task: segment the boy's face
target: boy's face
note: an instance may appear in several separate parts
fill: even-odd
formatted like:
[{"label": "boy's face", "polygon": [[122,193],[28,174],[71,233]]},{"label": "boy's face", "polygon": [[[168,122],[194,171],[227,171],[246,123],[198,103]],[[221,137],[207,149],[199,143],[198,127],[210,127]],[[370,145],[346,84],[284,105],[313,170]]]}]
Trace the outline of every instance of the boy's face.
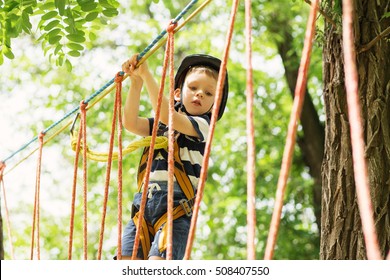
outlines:
[{"label": "boy's face", "polygon": [[192,115],[202,115],[207,113],[211,110],[214,103],[217,84],[217,80],[211,76],[202,71],[195,70],[187,75],[184,82],[183,86],[182,91],[178,90],[175,91],[175,100],[178,101],[181,99],[180,94],[182,94],[182,101],[188,113]]}]

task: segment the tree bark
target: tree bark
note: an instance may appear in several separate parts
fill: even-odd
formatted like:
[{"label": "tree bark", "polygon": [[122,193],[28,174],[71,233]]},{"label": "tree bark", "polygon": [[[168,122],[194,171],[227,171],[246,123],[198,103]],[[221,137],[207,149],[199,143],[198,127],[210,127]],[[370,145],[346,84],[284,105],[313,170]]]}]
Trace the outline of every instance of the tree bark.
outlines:
[{"label": "tree bark", "polygon": [[[366,259],[366,252],[356,195],[353,168],[352,151],[349,125],[348,112],[345,87],[343,57],[341,31],[334,28],[329,24],[325,24],[325,43],[323,53],[324,100],[326,113],[325,144],[325,151],[322,174],[322,204],[321,259]],[[390,197],[390,49],[388,40],[381,39],[372,48],[357,55],[357,64],[359,80],[359,94],[361,105],[361,110],[364,126],[364,134],[366,146],[365,153],[368,169],[371,197],[373,205],[375,223],[380,247],[383,257],[389,251],[390,235],[390,219],[389,215]],[[355,0],[355,20],[354,29],[356,50],[367,44],[390,25],[390,20],[383,18],[384,13],[388,12],[390,8],[388,0],[369,1],[365,0]],[[328,0],[328,7],[334,7],[339,1]]]}]

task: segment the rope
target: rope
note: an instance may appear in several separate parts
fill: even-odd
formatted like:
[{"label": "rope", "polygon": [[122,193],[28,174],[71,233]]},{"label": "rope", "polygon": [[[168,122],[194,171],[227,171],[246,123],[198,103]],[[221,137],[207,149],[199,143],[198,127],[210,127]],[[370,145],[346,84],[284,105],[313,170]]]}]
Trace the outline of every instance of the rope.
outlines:
[{"label": "rope", "polygon": [[33,219],[32,229],[31,246],[31,253],[30,257],[33,261],[35,235],[35,231],[37,231],[37,259],[40,260],[40,232],[39,228],[40,222],[40,186],[41,164],[42,160],[43,142],[44,134],[42,131],[39,135],[39,149],[36,174],[35,196],[34,200]]},{"label": "rope", "polygon": [[218,79],[216,91],[216,95],[214,104],[212,114],[210,125],[210,131],[206,143],[200,178],[197,190],[197,194],[194,206],[193,212],[193,216],[191,220],[191,225],[187,242],[186,250],[185,254],[184,259],[189,260],[194,240],[196,228],[196,224],[200,207],[200,203],[202,199],[204,190],[205,183],[207,176],[208,165],[211,148],[212,141],[214,134],[217,119],[221,100],[222,100],[222,93],[225,79],[226,75],[226,69],[230,46],[231,41],[233,33],[235,18],[237,13],[238,5],[239,0],[235,0],[233,3],[231,12],[230,17],[229,27],[227,33],[225,46],[219,74]]},{"label": "rope", "polygon": [[290,117],[290,121],[288,127],[288,132],[285,146],[283,156],[281,169],[278,181],[276,196],[275,205],[271,221],[270,229],[266,246],[264,259],[268,260],[272,259],[280,222],[284,196],[289,172],[292,160],[299,117],[301,113],[303,104],[306,84],[311,52],[315,30],[316,15],[318,8],[318,0],[313,0],[307,25],[303,51],[298,75],[293,106]]},{"label": "rope", "polygon": [[119,260],[122,258],[122,250],[121,252],[122,244],[122,211],[123,205],[122,201],[123,191],[123,178],[122,176],[123,172],[123,168],[122,161],[123,163],[122,140],[122,131],[123,129],[121,107],[122,109],[122,94],[121,96],[122,84],[123,79],[119,74],[117,77],[117,88],[116,95],[118,127],[118,133],[117,137],[118,141],[118,179],[117,177],[118,183],[118,217],[117,221],[118,229],[118,244],[117,248],[118,248],[117,256]]},{"label": "rope", "polygon": [[[150,146],[151,136],[148,136],[136,141],[132,142],[127,147],[122,150],[122,155],[126,155],[133,152],[138,149]],[[88,159],[95,161],[102,162],[108,162],[109,152],[101,152],[93,151],[89,149],[87,144],[87,155]],[[168,144],[168,141],[166,137],[162,136],[156,137],[156,141],[155,145],[157,149],[167,148]],[[77,136],[74,131],[71,136],[71,144],[72,150],[76,151],[77,145]],[[118,151],[114,151],[112,154],[112,160],[116,161],[119,157]],[[82,145],[81,147],[82,151],[83,149]]]},{"label": "rope", "polygon": [[252,56],[252,52],[251,31],[252,27],[251,22],[251,0],[245,0],[245,17],[246,45],[247,67],[247,75],[246,82],[247,86],[246,90],[247,112],[246,118],[247,126],[247,199],[247,259],[252,260],[256,259],[255,252],[255,227],[256,223],[255,200],[255,147],[254,124],[254,117],[253,112],[254,102],[253,79]]},{"label": "rope", "polygon": [[[118,73],[115,81],[117,85],[114,107],[113,109],[112,126],[109,145],[109,151],[107,163],[105,184],[103,204],[103,209],[101,223],[99,240],[98,253],[97,259],[100,260],[101,258],[102,249],[104,233],[105,225],[105,219],[106,215],[108,198],[110,178],[112,162],[112,157],[113,151],[114,141],[116,126],[118,111],[118,98],[121,94],[121,85],[124,78]],[[120,107],[119,112],[120,114]],[[118,150],[121,151],[121,149]]]},{"label": "rope", "polygon": [[[158,123],[160,119],[161,106],[163,97],[165,81],[169,59],[170,43],[168,39],[166,48],[164,59],[160,85],[157,101],[157,108],[155,114],[150,145],[150,147],[148,155],[148,159],[146,165],[146,169],[143,186],[148,186],[149,184],[150,170],[152,165],[154,149],[155,149],[155,145],[157,134]],[[134,242],[132,258],[133,260],[136,258],[138,250],[141,231],[142,229],[142,219],[138,219],[137,228]],[[147,191],[143,191],[142,194],[141,203],[139,211],[139,217],[143,217],[145,212],[145,208],[147,195]],[[174,24],[171,21],[170,24]]]},{"label": "rope", "polygon": [[358,75],[356,65],[356,54],[354,46],[353,17],[354,9],[352,1],[343,1],[343,36],[345,81],[347,81],[346,86],[348,111],[350,123],[351,143],[352,149],[353,163],[358,205],[362,222],[362,228],[366,245],[367,259],[382,259],[378,242],[375,225],[373,218],[374,216],[370,193],[370,189],[366,162],[365,159],[365,149],[363,128],[358,91]]},{"label": "rope", "polygon": [[[167,69],[168,61],[167,50],[168,52],[168,44],[167,46],[164,59],[161,79],[158,96],[157,103],[157,108],[155,114],[149,151],[144,180],[143,185],[148,187],[149,181],[151,168],[155,146],[156,139],[157,135],[158,123],[160,118],[161,106],[163,97],[164,87]],[[140,240],[140,234],[142,230],[142,219],[138,219],[136,232],[132,255],[132,260],[136,259],[137,254]],[[139,217],[143,217],[144,215],[147,197],[147,192],[145,189],[142,193],[142,195],[139,212]]]},{"label": "rope", "polygon": [[[87,203],[87,192],[88,194],[87,185],[87,154],[85,149],[84,149],[82,155],[83,153],[83,252],[84,260],[87,260],[88,247],[87,234],[88,236],[87,219],[88,212]],[[87,138],[86,132],[87,134],[86,125],[86,108],[88,104],[81,100],[80,104],[81,120],[80,126],[82,141],[83,145],[86,146],[86,136]]]},{"label": "rope", "polygon": [[72,191],[71,206],[70,223],[68,253],[68,259],[71,260],[72,258],[72,253],[73,237],[74,227],[75,205],[76,196],[77,174],[79,161],[80,149],[81,149],[82,129],[80,129],[78,133],[77,141],[76,146],[76,153],[74,162],[73,179]]},{"label": "rope", "polygon": [[172,252],[173,220],[174,196],[174,140],[175,142],[173,116],[175,111],[174,106],[174,51],[174,30],[177,24],[172,22],[167,28],[168,36],[167,46],[167,50],[166,54],[168,57],[170,66],[169,79],[170,84],[169,97],[169,106],[168,137],[169,141],[168,150],[168,182],[167,213],[167,255],[167,260],[172,260]]},{"label": "rope", "polygon": [[12,241],[11,227],[9,217],[9,212],[7,204],[6,193],[4,181],[3,177],[3,173],[6,166],[5,165],[3,162],[0,162],[0,182],[3,190],[3,194],[5,211],[5,217],[7,225],[7,231],[10,247],[10,251],[11,259],[14,259],[14,253]]}]

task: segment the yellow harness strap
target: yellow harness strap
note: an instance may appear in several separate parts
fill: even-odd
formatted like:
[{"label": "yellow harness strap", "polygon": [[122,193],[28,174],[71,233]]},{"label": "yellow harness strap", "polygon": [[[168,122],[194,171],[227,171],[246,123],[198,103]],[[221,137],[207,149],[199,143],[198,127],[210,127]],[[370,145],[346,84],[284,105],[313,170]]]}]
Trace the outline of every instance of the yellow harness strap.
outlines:
[{"label": "yellow harness strap", "polygon": [[[176,140],[175,142],[174,147],[174,160],[175,164],[174,173],[177,182],[185,195],[187,200],[180,201],[180,205],[176,206],[173,210],[173,221],[185,215],[191,216],[192,207],[195,196],[194,190],[191,182],[185,170],[180,157],[180,151]],[[145,260],[150,250],[151,237],[154,237],[157,231],[162,227],[162,231],[159,240],[159,251],[162,252],[166,249],[166,235],[167,227],[162,226],[167,222],[167,212],[165,214],[161,216],[154,226],[151,226],[142,216],[142,229],[140,233],[140,239]],[[149,152],[149,147],[146,147],[140,161],[137,180],[138,182],[138,192],[142,191],[146,169],[147,160]],[[139,212],[134,214],[133,220],[136,226],[138,226]],[[162,151],[161,150],[155,150],[153,158]],[[166,148],[164,148],[166,154]]]}]

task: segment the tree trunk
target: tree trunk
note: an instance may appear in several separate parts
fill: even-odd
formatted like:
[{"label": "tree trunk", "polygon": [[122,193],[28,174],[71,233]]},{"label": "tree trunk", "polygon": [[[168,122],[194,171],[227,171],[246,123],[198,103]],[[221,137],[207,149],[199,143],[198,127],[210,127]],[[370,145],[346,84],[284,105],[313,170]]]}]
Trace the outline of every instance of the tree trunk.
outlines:
[{"label": "tree trunk", "polygon": [[[326,40],[323,52],[324,96],[326,119],[325,153],[322,174],[323,181],[322,204],[321,259],[366,259],[366,252],[360,216],[356,197],[349,123],[345,86],[344,75],[341,31],[328,24],[324,27]],[[389,251],[390,231],[389,209],[390,205],[390,75],[390,47],[388,41],[382,38],[372,48],[357,54],[357,64],[359,80],[359,92],[365,141],[366,145],[365,156],[368,167],[370,189],[376,227],[380,248],[383,256]],[[361,0],[355,0],[355,22],[354,26],[355,46],[357,51],[375,38],[390,25],[390,20],[381,17],[390,9],[388,0],[367,1]],[[334,6],[341,1],[329,0],[327,5],[335,10]]]}]

